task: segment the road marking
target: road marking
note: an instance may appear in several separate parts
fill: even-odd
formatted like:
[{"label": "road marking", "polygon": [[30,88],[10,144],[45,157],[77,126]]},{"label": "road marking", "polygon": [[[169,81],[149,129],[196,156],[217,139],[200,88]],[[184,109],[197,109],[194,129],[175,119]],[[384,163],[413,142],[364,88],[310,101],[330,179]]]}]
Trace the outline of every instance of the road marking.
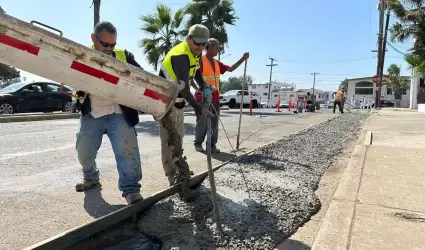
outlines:
[{"label": "road marking", "polygon": [[12,159],[18,157],[26,156],[34,154],[41,154],[49,152],[53,152],[55,151],[68,149],[76,147],[75,146],[75,144],[66,144],[66,145],[58,147],[49,148],[41,150],[25,152],[8,154],[5,154],[0,157],[0,161],[5,160]]},{"label": "road marking", "polygon": [[68,129],[52,130],[46,131],[32,132],[26,133],[14,134],[0,135],[0,137],[15,137],[20,136],[33,135],[47,133],[53,133],[67,131],[71,130],[75,130],[75,128],[73,127]]}]

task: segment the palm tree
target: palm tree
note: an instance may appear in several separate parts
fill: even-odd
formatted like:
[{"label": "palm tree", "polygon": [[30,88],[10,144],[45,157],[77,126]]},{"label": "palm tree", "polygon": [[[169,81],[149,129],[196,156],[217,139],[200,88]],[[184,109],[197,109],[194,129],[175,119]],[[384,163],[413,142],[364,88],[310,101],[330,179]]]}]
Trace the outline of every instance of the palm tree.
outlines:
[{"label": "palm tree", "polygon": [[142,15],[140,18],[143,23],[141,30],[148,34],[149,38],[145,38],[140,41],[140,47],[144,49],[144,52],[147,56],[148,61],[154,68],[156,71],[160,61],[172,47],[180,43],[182,38],[185,33],[181,26],[185,16],[185,9],[183,8],[178,10],[173,14],[170,8],[163,4],[158,4],[156,8],[156,13],[148,15]]},{"label": "palm tree", "polygon": [[400,42],[404,42],[410,38],[414,38],[415,40],[413,47],[411,50],[413,54],[418,55],[421,59],[425,60],[425,31],[425,0],[388,0],[388,5],[392,12],[393,11],[398,20],[390,29],[392,42],[396,41]]},{"label": "palm tree", "polygon": [[95,27],[98,22],[99,24],[100,19],[100,10],[101,0],[93,0],[92,5],[93,5],[94,17],[94,25]]},{"label": "palm tree", "polygon": [[395,64],[391,64],[388,68],[387,71],[389,79],[389,86],[391,86],[394,91],[394,93],[395,99],[398,104],[397,106],[399,106],[399,104],[398,100],[401,100],[403,92],[407,90],[409,88],[410,84],[410,78],[405,76],[401,76],[401,71],[399,67]]},{"label": "palm tree", "polygon": [[195,24],[202,24],[206,26],[210,31],[210,37],[216,38],[220,43],[220,44],[224,45],[228,43],[228,38],[226,29],[226,25],[235,25],[235,23],[238,18],[235,14],[235,10],[233,6],[233,0],[193,0],[188,4],[187,8],[186,13],[190,15],[187,25],[188,28]]}]

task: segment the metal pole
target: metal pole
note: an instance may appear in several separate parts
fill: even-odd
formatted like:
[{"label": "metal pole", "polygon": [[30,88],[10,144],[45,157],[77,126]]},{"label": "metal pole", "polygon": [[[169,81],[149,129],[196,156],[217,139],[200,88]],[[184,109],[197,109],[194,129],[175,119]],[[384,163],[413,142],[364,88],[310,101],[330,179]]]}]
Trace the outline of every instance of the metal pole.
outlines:
[{"label": "metal pole", "polygon": [[316,76],[316,75],[320,73],[314,72],[310,74],[314,76],[313,89],[312,93],[313,92],[312,94],[314,99],[315,90]]},{"label": "metal pole", "polygon": [[244,101],[243,103],[244,95],[244,90],[246,82],[246,76],[247,64],[247,60],[245,60],[244,70],[244,74],[242,88],[242,94],[240,108],[240,113],[238,129],[237,139],[236,148],[238,151],[240,144],[240,131],[242,116],[242,112]]},{"label": "metal pole", "polygon": [[[380,74],[380,68],[382,56],[382,49],[383,29],[384,24],[385,4],[385,0],[380,0],[378,7],[380,12],[379,17],[379,25],[378,44],[378,52],[377,59],[378,57],[377,64],[377,71],[376,75],[379,76]],[[379,108],[379,83],[378,83],[374,85],[376,85],[375,107],[375,108]]]},{"label": "metal pole", "polygon": [[[385,59],[386,49],[387,36],[388,32],[390,17],[390,9],[388,8],[387,10],[385,27],[383,41],[381,56],[381,62],[379,76],[378,98],[378,102],[375,104],[375,108],[380,106],[381,91],[382,87],[383,75]],[[386,8],[386,1],[384,0],[384,5]]]},{"label": "metal pole", "polygon": [[273,59],[275,58],[269,57],[270,61],[271,59],[271,63],[270,65],[266,65],[266,66],[270,66],[270,71],[269,86],[268,98],[268,102],[267,103],[271,102],[270,101],[271,87],[272,74],[272,70],[273,66],[277,66],[277,64],[272,63],[277,60]]},{"label": "metal pole", "polygon": [[221,234],[223,233],[222,228],[220,216],[220,211],[218,205],[214,175],[214,171],[212,169],[211,150],[212,128],[211,117],[207,116],[207,153],[208,173],[211,190],[211,195],[213,206],[214,215],[217,228],[217,231]]}]

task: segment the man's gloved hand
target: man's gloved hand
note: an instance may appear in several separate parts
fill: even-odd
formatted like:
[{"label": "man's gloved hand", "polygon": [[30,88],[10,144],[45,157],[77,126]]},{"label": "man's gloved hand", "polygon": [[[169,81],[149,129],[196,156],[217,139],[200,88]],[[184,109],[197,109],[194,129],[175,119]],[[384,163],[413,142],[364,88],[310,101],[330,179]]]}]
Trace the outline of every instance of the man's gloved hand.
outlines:
[{"label": "man's gloved hand", "polygon": [[206,108],[202,108],[201,113],[201,115],[206,116],[214,117],[214,114],[211,112]]},{"label": "man's gloved hand", "polygon": [[211,85],[207,84],[208,85],[205,85],[203,92],[203,97],[207,99],[207,100],[211,100],[212,96],[212,92]]}]

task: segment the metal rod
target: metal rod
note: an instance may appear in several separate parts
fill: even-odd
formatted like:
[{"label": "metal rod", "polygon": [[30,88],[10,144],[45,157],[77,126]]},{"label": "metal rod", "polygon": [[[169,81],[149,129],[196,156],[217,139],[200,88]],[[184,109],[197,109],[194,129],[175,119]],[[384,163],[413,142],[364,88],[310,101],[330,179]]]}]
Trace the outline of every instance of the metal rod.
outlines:
[{"label": "metal rod", "polygon": [[238,150],[240,145],[240,130],[242,117],[242,113],[244,102],[243,103],[244,96],[244,92],[246,81],[246,76],[247,64],[247,60],[245,60],[244,70],[244,74],[242,88],[241,100],[240,109],[240,113],[238,129],[237,140],[236,146],[236,150]]},{"label": "metal rod", "polygon": [[218,205],[216,189],[214,175],[213,166],[212,168],[211,150],[212,128],[211,117],[207,116],[207,153],[208,173],[211,190],[211,195],[213,206],[214,215],[218,233],[223,234],[220,216],[220,211]]}]

